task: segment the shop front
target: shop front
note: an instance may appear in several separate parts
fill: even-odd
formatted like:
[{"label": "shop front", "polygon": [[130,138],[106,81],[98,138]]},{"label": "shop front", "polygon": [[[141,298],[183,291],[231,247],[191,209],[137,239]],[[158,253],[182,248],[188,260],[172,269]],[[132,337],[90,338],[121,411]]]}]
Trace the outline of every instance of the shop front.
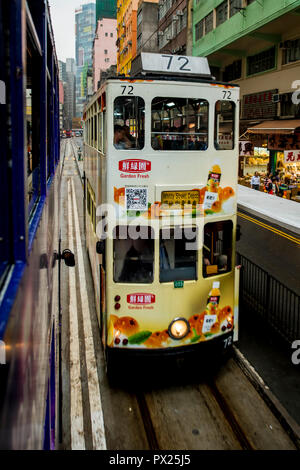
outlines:
[{"label": "shop front", "polygon": [[[251,156],[242,151],[242,156],[245,160],[243,166],[243,173],[240,164],[240,177],[247,181],[256,171],[263,178],[269,174],[276,175],[279,180],[278,184],[281,188],[280,194],[288,198],[295,200],[300,199],[300,120],[275,120],[271,121],[266,121],[247,129],[248,146],[240,144],[240,148],[250,149],[250,142],[253,148]],[[256,147],[257,142],[261,142],[261,147]]]}]

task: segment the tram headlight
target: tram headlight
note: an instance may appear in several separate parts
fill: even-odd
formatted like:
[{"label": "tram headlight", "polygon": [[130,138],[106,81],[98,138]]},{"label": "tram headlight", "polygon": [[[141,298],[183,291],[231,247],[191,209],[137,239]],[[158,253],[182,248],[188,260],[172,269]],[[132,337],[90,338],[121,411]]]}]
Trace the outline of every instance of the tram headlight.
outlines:
[{"label": "tram headlight", "polygon": [[176,318],[170,325],[168,331],[169,334],[171,338],[176,340],[180,340],[187,336],[190,331],[190,326],[188,321],[184,318]]}]

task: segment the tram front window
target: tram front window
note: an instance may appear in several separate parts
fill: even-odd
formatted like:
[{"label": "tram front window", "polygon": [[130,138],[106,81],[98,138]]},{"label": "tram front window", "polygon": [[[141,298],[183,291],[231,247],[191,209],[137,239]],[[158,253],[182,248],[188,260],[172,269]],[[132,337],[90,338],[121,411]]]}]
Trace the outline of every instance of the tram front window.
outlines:
[{"label": "tram front window", "polygon": [[231,271],[232,247],[232,239],[233,225],[231,221],[226,221],[224,222],[219,222],[206,224],[204,230],[203,260],[203,276],[206,277],[220,275]]},{"label": "tram front window", "polygon": [[152,148],[155,150],[166,150],[178,151],[183,150],[192,151],[203,151],[207,149],[208,145],[208,112],[209,108],[208,101],[204,99],[168,98],[159,97],[152,100],[152,136],[151,134]]},{"label": "tram front window", "polygon": [[154,279],[154,233],[152,229],[146,226],[136,227],[118,226],[114,232],[114,282],[119,283],[132,283],[136,284],[143,283],[152,283]]},{"label": "tram front window", "polygon": [[168,229],[162,229],[160,232],[160,283],[178,281],[193,280],[197,280],[197,254],[198,250],[197,245],[197,233],[196,228],[180,227]]},{"label": "tram front window", "polygon": [[114,106],[114,148],[121,150],[139,150],[144,148],[144,138],[145,134],[144,130],[145,116],[145,103],[143,99],[139,97],[131,97],[123,96],[115,99]]}]

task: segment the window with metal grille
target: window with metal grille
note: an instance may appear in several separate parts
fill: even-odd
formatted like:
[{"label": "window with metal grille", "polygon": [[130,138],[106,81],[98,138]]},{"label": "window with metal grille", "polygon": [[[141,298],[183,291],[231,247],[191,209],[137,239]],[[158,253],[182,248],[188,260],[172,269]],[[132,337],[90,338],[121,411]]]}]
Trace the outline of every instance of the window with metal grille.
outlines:
[{"label": "window with metal grille", "polygon": [[231,64],[227,66],[226,65],[223,75],[223,80],[227,82],[229,82],[235,80],[240,79],[242,74],[242,60],[238,60],[236,61],[235,61]]},{"label": "window with metal grille", "polygon": [[229,14],[230,18],[234,15],[240,11],[243,6],[243,4],[242,0],[230,0],[229,3]]},{"label": "window with metal grille", "polygon": [[283,64],[286,64],[300,60],[300,38],[296,40],[291,41],[287,41],[284,43],[283,56]]},{"label": "window with metal grille", "polygon": [[204,34],[204,19],[201,19],[195,26],[195,39],[196,41],[202,38]]},{"label": "window with metal grille", "polygon": [[207,34],[213,30],[213,12],[212,12],[209,14],[204,18],[205,22],[205,34]]},{"label": "window with metal grille", "polygon": [[226,0],[220,4],[216,9],[216,26],[218,26],[226,21],[228,17],[228,4],[227,0]]},{"label": "window with metal grille", "polygon": [[269,70],[274,69],[276,62],[276,49],[277,48],[273,47],[256,55],[251,56],[247,58],[247,75],[251,75]]}]

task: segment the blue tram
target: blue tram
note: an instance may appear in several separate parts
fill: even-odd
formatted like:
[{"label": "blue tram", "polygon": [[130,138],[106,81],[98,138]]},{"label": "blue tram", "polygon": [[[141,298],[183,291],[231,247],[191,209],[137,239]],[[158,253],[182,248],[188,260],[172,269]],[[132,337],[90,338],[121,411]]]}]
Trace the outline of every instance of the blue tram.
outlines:
[{"label": "blue tram", "polygon": [[0,449],[52,449],[56,447],[57,433],[58,379],[59,297],[58,293],[59,249],[59,194],[60,180],[59,91],[58,66],[48,4],[47,0],[11,0],[0,2],[0,154],[0,202],[1,210],[0,233]]}]

